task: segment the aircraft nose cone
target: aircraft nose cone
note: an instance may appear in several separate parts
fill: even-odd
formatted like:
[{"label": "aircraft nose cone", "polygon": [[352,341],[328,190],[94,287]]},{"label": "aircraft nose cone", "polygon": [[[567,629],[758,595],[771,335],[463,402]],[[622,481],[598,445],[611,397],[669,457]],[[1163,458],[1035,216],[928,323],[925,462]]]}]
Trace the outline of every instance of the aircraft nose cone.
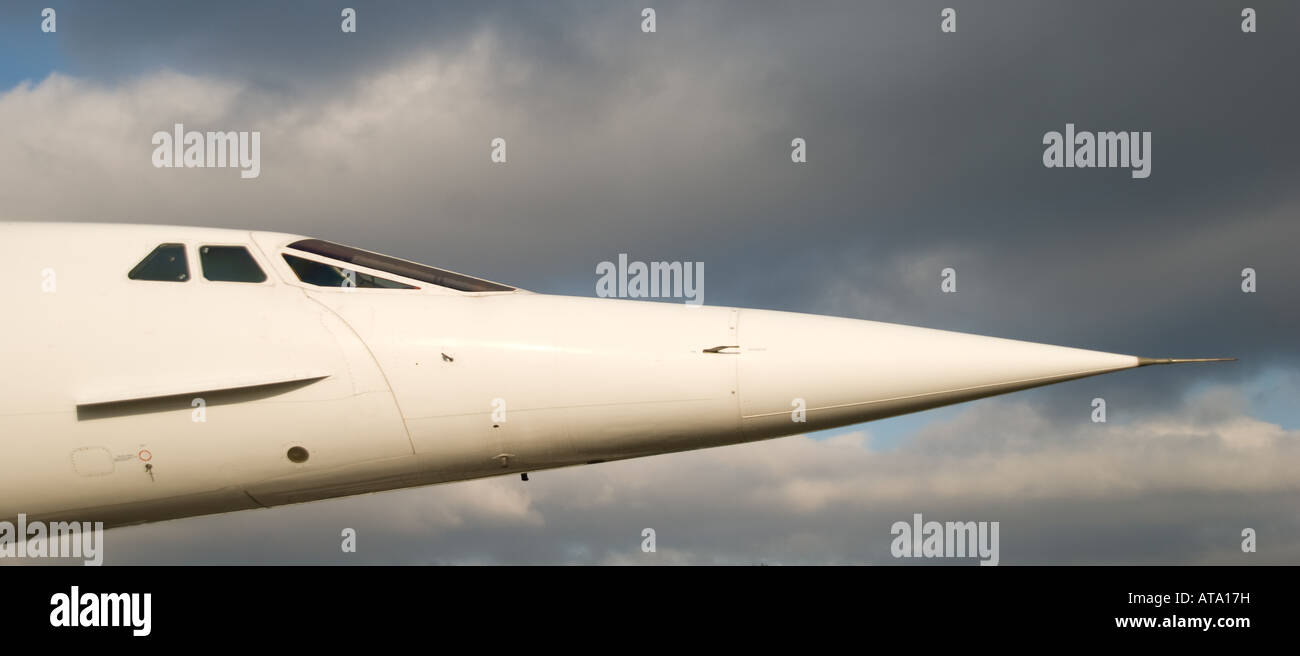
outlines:
[{"label": "aircraft nose cone", "polygon": [[738,381],[742,423],[746,440],[841,426],[1138,366],[1138,358],[1133,356],[878,322],[759,310],[741,310],[739,321]]}]

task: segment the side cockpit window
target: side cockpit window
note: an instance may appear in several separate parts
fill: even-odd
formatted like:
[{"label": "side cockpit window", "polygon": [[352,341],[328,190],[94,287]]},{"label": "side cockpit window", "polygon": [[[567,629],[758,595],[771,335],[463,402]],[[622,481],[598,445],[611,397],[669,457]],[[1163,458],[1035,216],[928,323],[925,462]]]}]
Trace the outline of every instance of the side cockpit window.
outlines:
[{"label": "side cockpit window", "polygon": [[417,287],[360,272],[306,259],[288,254],[282,254],[284,258],[299,279],[303,282],[311,285],[323,287],[341,287],[396,289],[418,289]]},{"label": "side cockpit window", "polygon": [[135,280],[184,282],[189,280],[188,262],[184,245],[175,243],[165,243],[159,245],[133,268],[128,274],[128,278]]},{"label": "side cockpit window", "polygon": [[210,281],[222,281],[252,283],[260,283],[265,281],[267,277],[245,246],[200,246],[199,251],[204,278]]}]

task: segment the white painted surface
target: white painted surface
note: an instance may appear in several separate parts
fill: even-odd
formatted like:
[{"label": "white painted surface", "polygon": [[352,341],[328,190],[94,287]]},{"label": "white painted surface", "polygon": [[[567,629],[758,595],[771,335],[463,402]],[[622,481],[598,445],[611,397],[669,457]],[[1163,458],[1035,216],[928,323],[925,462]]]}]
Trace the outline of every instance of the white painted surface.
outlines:
[{"label": "white painted surface", "polygon": [[[1135,357],[858,320],[757,310],[544,295],[523,292],[464,293],[365,269],[358,270],[413,284],[420,290],[334,289],[301,284],[280,255],[297,235],[165,226],[0,223],[0,298],[6,311],[0,398],[0,519],[17,515],[133,523],[715,446],[845,425],[1138,365]],[[261,284],[206,281],[199,271],[199,246],[247,245],[269,278]],[[192,279],[184,283],[128,280],[127,273],[158,244],[186,243]],[[807,423],[791,420],[795,398],[806,400]],[[57,292],[42,291],[42,270],[56,271]],[[293,463],[286,454],[295,445],[309,450],[307,462]],[[196,422],[192,397],[204,397],[205,422]],[[496,398],[505,402],[506,421],[492,418]],[[740,346],[706,354],[704,348]]]}]

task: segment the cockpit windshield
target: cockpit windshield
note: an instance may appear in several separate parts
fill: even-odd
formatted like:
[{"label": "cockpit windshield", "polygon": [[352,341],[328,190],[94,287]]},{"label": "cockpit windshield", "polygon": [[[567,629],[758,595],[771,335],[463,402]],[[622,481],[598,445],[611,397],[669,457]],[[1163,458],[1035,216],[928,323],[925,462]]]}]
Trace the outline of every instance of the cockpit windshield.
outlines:
[{"label": "cockpit windshield", "polygon": [[512,287],[392,257],[317,239],[306,239],[289,244],[290,248],[424,282],[464,292],[503,292],[516,291]]}]

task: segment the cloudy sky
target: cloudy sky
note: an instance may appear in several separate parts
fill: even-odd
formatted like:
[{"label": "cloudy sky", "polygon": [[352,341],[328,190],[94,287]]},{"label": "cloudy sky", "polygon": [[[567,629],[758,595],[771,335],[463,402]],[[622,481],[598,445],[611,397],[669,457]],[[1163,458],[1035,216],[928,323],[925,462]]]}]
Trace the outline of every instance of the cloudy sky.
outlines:
[{"label": "cloudy sky", "polygon": [[[927,519],[1000,521],[1002,563],[1300,563],[1300,311],[1298,307],[1300,100],[1300,4],[1257,1],[1258,33],[1242,34],[1240,7],[1221,2],[546,2],[233,2],[210,6],[160,1],[113,2],[6,2],[0,17],[0,219],[124,222],[242,227],[313,235],[551,293],[595,295],[595,263],[616,258],[705,262],[707,303],[839,315],[1141,355],[1240,357],[1231,365],[1146,368],[829,432],[711,450],[495,479],[114,530],[108,534],[108,563],[891,563],[889,526],[920,511]],[[247,181],[228,169],[154,169],[150,137],[175,125],[262,132],[261,176]],[[1134,180],[1125,169],[1047,169],[1042,136],[1069,123],[1081,130],[1152,132],[1151,176]],[[359,530],[359,553],[341,554],[340,528]],[[507,139],[509,164],[491,165],[489,142]],[[338,29],[344,4],[358,10],[356,34]],[[940,293],[940,270],[958,271],[958,294]],[[1092,398],[1108,400],[1108,423],[1090,422]],[[957,9],[957,33],[939,32],[942,8]],[[641,33],[641,8],[657,8],[657,32]],[[41,8],[57,9],[57,33],[41,33]],[[1241,530],[1258,530],[1258,553],[1241,553]],[[806,139],[808,163],[791,163],[791,139]],[[658,552],[641,553],[641,530],[656,529]],[[1240,290],[1245,266],[1258,272],[1258,292]]]}]

